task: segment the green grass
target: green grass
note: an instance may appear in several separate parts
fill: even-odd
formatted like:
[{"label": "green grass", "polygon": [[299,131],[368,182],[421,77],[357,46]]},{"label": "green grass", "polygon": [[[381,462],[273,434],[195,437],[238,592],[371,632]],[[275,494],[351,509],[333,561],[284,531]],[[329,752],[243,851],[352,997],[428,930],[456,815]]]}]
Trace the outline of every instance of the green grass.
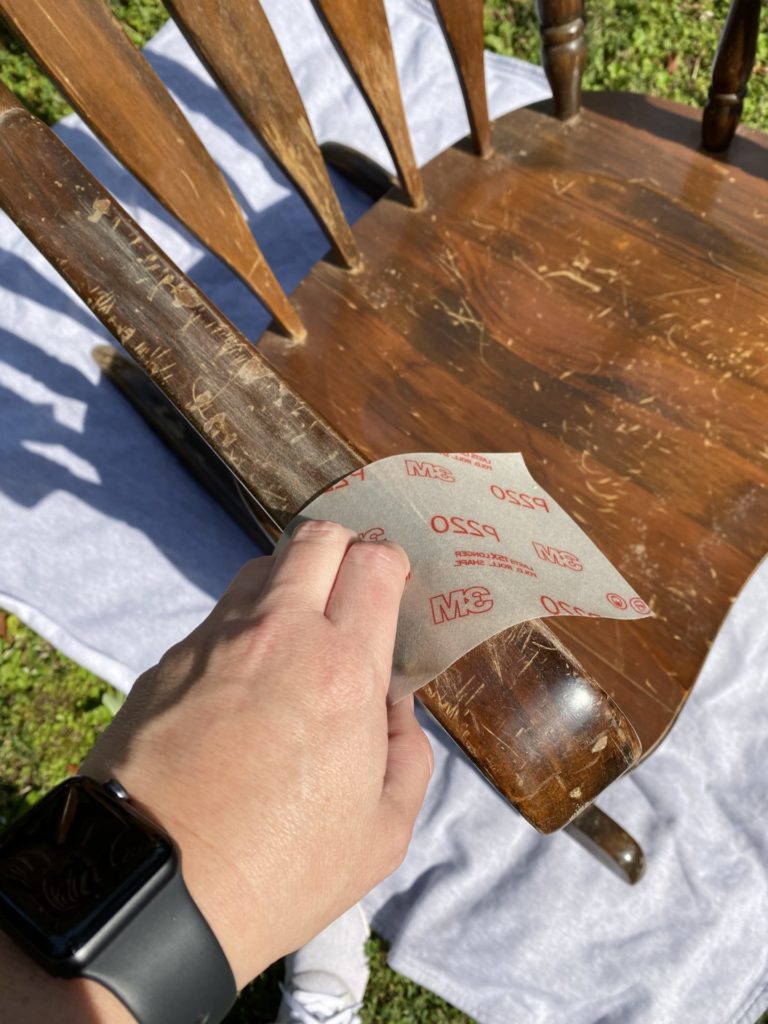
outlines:
[{"label": "green grass", "polygon": [[0,612],[0,828],[33,804],[45,791],[72,772],[111,718],[113,709],[121,703],[121,696],[108,685],[66,658],[13,617]]},{"label": "green grass", "polygon": [[[0,612],[0,827],[36,801],[51,786],[73,771],[122,699],[111,687],[65,658],[15,619]],[[701,105],[705,99],[711,63],[728,5],[727,0],[595,0],[587,5],[588,62],[584,80],[586,89],[632,90]],[[363,1012],[363,1024],[471,1024],[470,1019],[427,991],[390,971],[386,964],[386,944],[375,936],[370,942],[371,978]],[[0,77],[34,113],[51,124],[70,110],[68,105],[20,44],[0,24]],[[539,41],[532,0],[485,0],[485,34],[488,48],[539,62]],[[229,1024],[266,1024],[273,1019],[279,999],[278,982],[281,972],[279,963],[248,987],[228,1019]],[[142,46],[168,18],[159,0],[108,0],[134,44]],[[754,127],[768,128],[768,10],[743,119]],[[757,1024],[768,1024],[766,1013]]]},{"label": "green grass", "polygon": [[[29,109],[50,125],[72,110],[48,78],[40,72],[34,60],[3,23],[0,16],[0,80],[8,86]],[[168,19],[167,12],[159,0],[106,0],[121,22],[128,36],[135,45],[142,46]]]}]

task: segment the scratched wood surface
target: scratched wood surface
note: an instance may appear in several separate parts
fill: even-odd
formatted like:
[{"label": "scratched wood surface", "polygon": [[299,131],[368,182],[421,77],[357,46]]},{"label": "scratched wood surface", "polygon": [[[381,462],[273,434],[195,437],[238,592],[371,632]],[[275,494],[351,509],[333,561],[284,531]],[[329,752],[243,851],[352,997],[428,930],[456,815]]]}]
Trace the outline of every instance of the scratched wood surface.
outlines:
[{"label": "scratched wood surface", "polygon": [[432,0],[437,12],[447,40],[460,82],[470,124],[472,139],[476,152],[484,157],[491,153],[491,131],[487,101],[484,68],[483,0]]},{"label": "scratched wood surface", "polygon": [[257,0],[230,0],[225,5],[217,0],[167,0],[167,6],[192,47],[232,101],[246,122],[262,140],[304,197],[328,238],[336,257],[347,267],[355,267],[359,260],[355,239],[342,212],[299,94],[266,15]]},{"label": "scratched wood surface", "polygon": [[[163,254],[52,133],[0,86],[0,204],[261,503],[266,517],[277,531],[313,496],[341,476],[364,465],[365,459],[276,374],[258,351]],[[478,648],[431,685],[422,698],[512,804],[543,832],[561,827],[638,759],[640,744],[628,719],[542,623],[507,631]]]},{"label": "scratched wood surface", "polygon": [[721,151],[727,148],[733,137],[741,115],[748,82],[755,60],[760,22],[761,0],[733,0],[721,39],[714,64],[708,102],[704,111],[702,138],[704,147],[713,151]]},{"label": "scratched wood surface", "polygon": [[285,332],[300,338],[304,329],[256,243],[242,213],[223,176],[169,93],[140,52],[130,43],[103,0],[55,0],[55,21],[45,0],[1,0],[0,12],[98,137],[153,194],[207,246],[235,271],[264,303]]},{"label": "scratched wood surface", "polygon": [[[633,623],[565,617],[547,620],[556,636],[609,692],[633,724],[647,754],[672,725],[734,596],[768,547],[768,372],[768,281],[764,246],[768,207],[766,137],[752,132],[737,138],[726,163],[699,153],[696,111],[639,97],[590,94],[579,121],[559,122],[547,104],[514,112],[494,123],[495,154],[483,162],[457,147],[446,151],[423,170],[429,206],[418,212],[384,198],[354,226],[366,267],[355,279],[319,264],[293,296],[309,330],[305,344],[287,348],[279,337],[266,333],[259,348],[277,370],[370,459],[404,451],[522,451],[535,477],[571,513],[656,612],[656,618]],[[459,678],[440,697],[455,715],[455,734],[470,729],[473,702]]]},{"label": "scratched wood surface", "polygon": [[421,178],[414,156],[402,101],[389,28],[383,0],[312,0],[316,9],[366,101],[382,133],[396,167],[403,189],[411,204],[419,208],[423,203],[424,197]]}]

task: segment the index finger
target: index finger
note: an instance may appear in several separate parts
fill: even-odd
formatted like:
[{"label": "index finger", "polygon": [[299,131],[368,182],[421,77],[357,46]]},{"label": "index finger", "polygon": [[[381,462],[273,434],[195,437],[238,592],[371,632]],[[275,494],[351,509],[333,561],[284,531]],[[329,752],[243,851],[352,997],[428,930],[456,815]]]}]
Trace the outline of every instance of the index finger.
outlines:
[{"label": "index finger", "polygon": [[400,546],[391,542],[365,542],[357,541],[350,546],[343,559],[326,608],[326,616],[341,627],[364,640],[373,657],[385,665],[388,679],[390,674],[399,609],[410,567],[408,556]]},{"label": "index finger", "polygon": [[263,590],[260,602],[262,608],[279,606],[297,611],[315,611],[323,615],[345,553],[355,537],[354,531],[333,522],[318,520],[306,520],[297,527],[285,546],[281,547],[276,556],[272,572]]}]

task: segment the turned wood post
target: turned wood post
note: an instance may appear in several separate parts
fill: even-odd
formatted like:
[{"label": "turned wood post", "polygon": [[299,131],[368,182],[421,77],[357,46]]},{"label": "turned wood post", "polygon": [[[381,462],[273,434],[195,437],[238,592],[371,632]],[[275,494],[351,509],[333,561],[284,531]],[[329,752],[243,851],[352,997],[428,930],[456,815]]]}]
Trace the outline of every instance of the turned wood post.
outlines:
[{"label": "turned wood post", "polygon": [[553,92],[556,116],[562,120],[568,120],[578,114],[581,103],[581,80],[586,54],[582,0],[536,0],[536,10],[539,21],[542,43],[542,60],[545,72]]},{"label": "turned wood post", "polygon": [[705,148],[712,151],[722,151],[728,147],[733,137],[741,115],[747,90],[747,83],[755,61],[761,5],[761,0],[733,0],[715,59],[708,101],[704,112],[702,132],[702,141]]}]

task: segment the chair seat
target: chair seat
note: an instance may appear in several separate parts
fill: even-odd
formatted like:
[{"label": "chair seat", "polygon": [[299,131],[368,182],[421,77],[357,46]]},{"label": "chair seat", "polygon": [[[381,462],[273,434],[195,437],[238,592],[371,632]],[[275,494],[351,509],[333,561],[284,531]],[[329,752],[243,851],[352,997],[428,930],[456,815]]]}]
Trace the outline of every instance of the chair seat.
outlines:
[{"label": "chair seat", "polygon": [[384,196],[353,228],[365,262],[357,275],[321,261],[293,297],[308,331],[305,342],[293,342],[267,331],[259,349],[291,385],[371,459],[406,450],[521,451],[536,479],[561,503],[653,608],[656,618],[634,622],[562,617],[548,624],[629,717],[647,754],[670,727],[688,694],[729,605],[768,547],[768,290],[764,238],[768,217],[768,183],[754,172],[768,166],[767,137],[743,130],[725,159],[698,152],[698,113],[682,106],[630,94],[587,94],[581,116],[565,124],[552,117],[547,103],[516,111],[495,122],[493,156],[481,162],[460,145],[444,152],[423,169],[427,206],[417,211]]}]

